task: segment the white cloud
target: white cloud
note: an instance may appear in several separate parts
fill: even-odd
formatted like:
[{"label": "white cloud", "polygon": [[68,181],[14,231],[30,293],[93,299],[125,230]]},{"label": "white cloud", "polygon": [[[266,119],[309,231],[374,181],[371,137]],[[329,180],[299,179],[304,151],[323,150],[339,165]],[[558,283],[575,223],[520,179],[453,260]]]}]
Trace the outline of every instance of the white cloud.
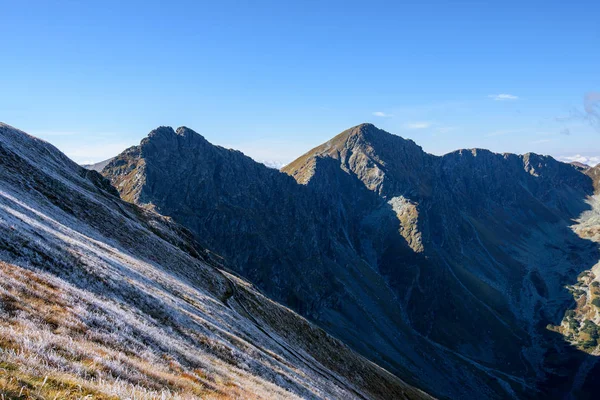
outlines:
[{"label": "white cloud", "polygon": [[373,112],[373,115],[379,117],[392,117],[393,115],[385,113],[381,111],[380,111]]},{"label": "white cloud", "polygon": [[581,163],[586,164],[593,167],[594,166],[598,164],[600,164],[600,156],[586,156],[579,154],[575,154],[577,155],[565,156],[561,156],[557,157],[559,161],[568,162],[577,162]]},{"label": "white cloud", "polygon": [[415,122],[411,123],[405,124],[405,128],[410,129],[425,129],[431,127],[432,124],[429,122]]},{"label": "white cloud", "polygon": [[505,101],[509,100],[510,101],[519,99],[519,97],[511,94],[496,94],[492,95],[489,95],[488,97],[496,101]]}]

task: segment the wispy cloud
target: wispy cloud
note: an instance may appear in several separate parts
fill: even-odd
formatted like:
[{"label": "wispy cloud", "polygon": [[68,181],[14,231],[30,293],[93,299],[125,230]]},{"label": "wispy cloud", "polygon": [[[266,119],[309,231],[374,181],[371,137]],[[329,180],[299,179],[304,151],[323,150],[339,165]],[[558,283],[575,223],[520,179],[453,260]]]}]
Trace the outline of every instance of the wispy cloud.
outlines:
[{"label": "wispy cloud", "polygon": [[390,117],[394,116],[392,114],[388,114],[384,112],[380,111],[375,111],[377,112],[373,112],[373,115],[379,117]]},{"label": "wispy cloud", "polygon": [[432,123],[428,122],[415,122],[411,123],[408,123],[403,126],[407,129],[424,129],[428,128],[432,126]]},{"label": "wispy cloud", "polygon": [[562,135],[569,136],[571,135],[571,133],[570,129],[566,128],[565,128],[560,131],[561,136]]},{"label": "wispy cloud", "polygon": [[566,162],[577,162],[585,164],[593,167],[594,166],[600,163],[600,156],[587,156],[579,154],[575,154],[577,155],[564,156],[560,156],[557,158],[561,161]]},{"label": "wispy cloud", "polygon": [[568,123],[572,125],[574,122],[588,125],[600,133],[600,92],[587,92],[583,98],[583,112],[581,109],[574,107],[565,115],[561,115],[554,118],[555,121],[564,124]]},{"label": "wispy cloud", "polygon": [[515,95],[502,93],[503,94],[498,94],[488,95],[488,97],[496,101],[512,101],[517,100],[520,98],[519,97]]}]

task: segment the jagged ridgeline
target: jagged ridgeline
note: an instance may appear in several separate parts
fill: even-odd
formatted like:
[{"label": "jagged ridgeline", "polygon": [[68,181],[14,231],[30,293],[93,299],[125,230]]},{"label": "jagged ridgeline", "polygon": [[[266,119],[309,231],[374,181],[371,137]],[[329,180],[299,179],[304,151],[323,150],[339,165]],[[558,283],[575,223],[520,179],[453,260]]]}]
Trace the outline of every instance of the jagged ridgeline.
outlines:
[{"label": "jagged ridgeline", "polygon": [[[354,398],[359,399],[426,399],[431,397],[362,357],[312,323],[260,293],[251,283],[224,268],[219,257],[199,245],[191,232],[169,218],[121,200],[116,189],[98,173],[76,165],[52,145],[0,123],[0,393],[4,399],[79,399],[83,398],[190,399]],[[124,191],[154,180],[134,167],[121,165],[136,181],[119,186]],[[134,157],[135,148],[126,153]],[[296,184],[289,177],[290,187]]]},{"label": "jagged ridgeline", "polygon": [[213,145],[190,129],[161,127],[111,161],[102,171],[126,200],[169,217],[190,230],[199,243],[224,257],[229,267],[255,284],[265,293],[302,314],[363,355],[407,381],[440,397],[458,398],[557,397],[583,389],[593,394],[595,357],[570,346],[564,337],[546,327],[560,324],[574,297],[565,286],[576,283],[578,274],[593,267],[600,258],[594,238],[581,236],[573,226],[593,219],[577,220],[594,212],[592,173],[538,154],[496,154],[482,149],[460,150],[440,157],[425,153],[417,144],[366,124],[349,129],[291,163],[280,172],[259,164],[237,151]]}]

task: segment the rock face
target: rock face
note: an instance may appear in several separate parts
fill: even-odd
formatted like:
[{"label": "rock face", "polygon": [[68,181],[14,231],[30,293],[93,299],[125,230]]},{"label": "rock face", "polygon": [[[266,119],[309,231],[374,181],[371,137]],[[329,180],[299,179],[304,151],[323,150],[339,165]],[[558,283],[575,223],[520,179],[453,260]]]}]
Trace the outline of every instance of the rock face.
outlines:
[{"label": "rock face", "polygon": [[258,285],[263,291],[305,315],[367,357],[401,377],[444,398],[560,397],[573,389],[577,368],[557,368],[586,361],[560,344],[563,338],[546,329],[547,324],[559,324],[572,298],[564,287],[600,259],[596,245],[572,231],[573,220],[592,206],[585,199],[594,192],[591,178],[569,165],[540,155],[497,154],[481,149],[461,150],[439,157],[425,153],[418,145],[365,123],[345,131],[283,168],[284,174],[264,167],[238,152],[214,146],[188,128],[160,128],[109,163],[103,172],[125,199],[168,216],[190,229],[203,245],[224,256],[231,267]]},{"label": "rock face", "polygon": [[600,164],[597,165],[597,166],[586,171],[586,173],[592,180],[597,194],[600,192]]},{"label": "rock face", "polygon": [[[341,256],[341,262],[354,263],[361,261],[334,249],[349,247],[347,238],[330,235],[329,226],[341,226],[340,217],[321,200],[290,177],[256,162],[239,152],[211,145],[201,136],[186,128],[179,128],[176,133],[171,128],[161,127],[151,132],[139,147],[130,148],[110,162],[103,172],[126,200],[147,206],[178,221],[182,221],[195,233],[198,240],[208,248],[215,249],[241,272],[272,294],[297,308],[310,313],[312,304],[306,301],[301,280],[305,280],[319,301],[326,301],[330,293],[331,276],[326,275],[327,269],[317,264],[332,263],[333,254]],[[326,257],[320,257],[325,253],[331,253]]]},{"label": "rock face", "polygon": [[194,242],[191,232],[163,216],[121,200],[116,190],[99,173],[81,168],[51,145],[0,123],[0,392],[9,398],[137,398],[141,399],[250,398],[375,398],[426,399],[430,397],[363,358],[307,320],[261,294],[254,286],[216,263],[220,259]]}]

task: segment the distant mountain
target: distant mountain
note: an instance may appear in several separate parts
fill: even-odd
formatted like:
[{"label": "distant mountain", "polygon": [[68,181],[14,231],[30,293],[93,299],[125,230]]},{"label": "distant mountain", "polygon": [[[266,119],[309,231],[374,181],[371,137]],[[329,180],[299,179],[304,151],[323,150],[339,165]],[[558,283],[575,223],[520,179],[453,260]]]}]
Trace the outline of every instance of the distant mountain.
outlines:
[{"label": "distant mountain", "polygon": [[283,162],[273,161],[265,160],[263,161],[259,161],[262,163],[266,166],[272,168],[273,168],[278,170],[282,168],[287,164]]},{"label": "distant mountain", "polygon": [[261,294],[253,285],[222,266],[221,258],[197,245],[190,232],[166,217],[121,200],[117,191],[97,172],[83,169],[49,144],[6,125],[0,123],[0,392],[7,398],[134,398],[138,399],[197,398],[381,398],[425,399],[430,397],[351,351],[348,347],[298,315]]},{"label": "distant mountain", "polygon": [[546,156],[497,154],[482,149],[461,150],[439,157],[428,154],[413,142],[380,130],[367,123],[343,132],[284,167],[283,174],[263,166],[238,152],[214,146],[189,128],[157,128],[138,145],[117,156],[102,172],[127,200],[170,217],[190,229],[204,246],[222,255],[230,266],[270,295],[301,313],[369,358],[412,383],[444,398],[559,397],[595,385],[578,366],[589,365],[588,355],[575,350],[546,326],[560,323],[573,298],[564,286],[600,260],[597,244],[571,230],[574,220],[594,206],[586,200],[593,194],[593,181],[575,168]]},{"label": "distant mountain", "polygon": [[97,163],[91,164],[86,164],[80,165],[84,168],[91,170],[98,171],[96,172],[101,172],[104,168],[113,158],[111,158]]},{"label": "distant mountain", "polygon": [[583,163],[575,161],[568,163],[574,166],[574,167],[581,171],[585,171],[591,168],[590,166],[584,163]]}]

